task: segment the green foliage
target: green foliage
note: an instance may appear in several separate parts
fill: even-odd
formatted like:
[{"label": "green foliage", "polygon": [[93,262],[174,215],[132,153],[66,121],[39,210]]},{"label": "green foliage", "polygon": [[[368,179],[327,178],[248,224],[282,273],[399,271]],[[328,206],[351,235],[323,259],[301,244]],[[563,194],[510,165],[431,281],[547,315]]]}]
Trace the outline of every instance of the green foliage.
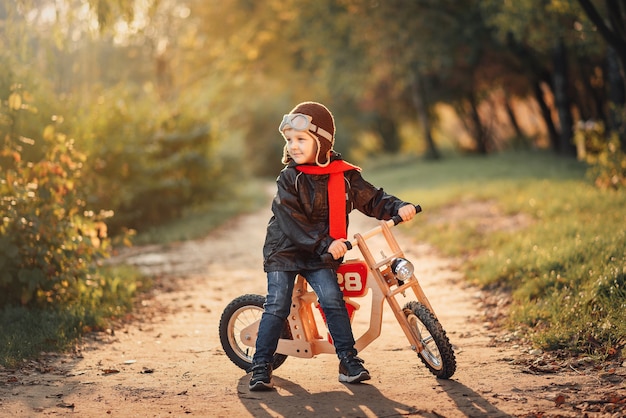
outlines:
[{"label": "green foliage", "polygon": [[[99,263],[109,255],[110,245],[102,217],[88,210],[82,187],[84,156],[76,149],[73,141],[58,130],[60,119],[46,127],[36,141],[21,135],[21,118],[38,111],[32,102],[32,96],[16,85],[7,93],[2,94],[0,113],[0,229],[0,364],[10,367],[18,365],[23,358],[32,358],[42,351],[66,350],[86,331],[103,328],[112,317],[118,317],[128,312],[138,291],[147,284],[137,271],[124,267],[104,268]],[[37,152],[28,152],[30,147],[37,146]]]},{"label": "green foliage", "polygon": [[[445,252],[463,258],[467,278],[479,286],[508,288],[513,299],[509,323],[513,328],[523,327],[537,345],[547,349],[566,348],[572,351],[609,355],[617,353],[626,344],[626,324],[624,320],[626,284],[626,231],[624,227],[624,211],[626,196],[623,189],[608,192],[597,188],[585,181],[585,164],[544,154],[516,153],[483,158],[450,159],[441,162],[397,165],[373,176],[373,183],[390,184],[387,188],[410,200],[422,204],[425,212],[410,227],[417,237],[434,243]],[[450,204],[467,210],[448,211]],[[473,213],[476,206],[484,208],[478,213]],[[509,218],[518,221],[498,223]]]},{"label": "green foliage", "polygon": [[167,244],[172,242],[203,238],[212,230],[223,223],[225,219],[231,218],[237,215],[257,209],[267,204],[268,193],[265,187],[265,181],[247,180],[249,181],[231,187],[234,195],[219,199],[203,204],[187,208],[182,212],[181,217],[166,223],[148,228],[140,233],[133,239],[133,243],[138,245],[155,243],[162,244]]},{"label": "green foliage", "polygon": [[[94,263],[107,255],[106,227],[103,222],[86,209],[85,200],[77,185],[80,180],[84,157],[74,147],[73,142],[61,133],[57,132],[54,124],[47,126],[41,139],[46,143],[44,157],[38,161],[23,160],[22,148],[33,141],[20,136],[11,122],[0,125],[3,142],[0,152],[2,163],[0,182],[0,212],[2,216],[0,227],[0,304],[17,303],[43,306],[49,304],[66,303],[77,298],[81,292],[79,287],[98,280]],[[19,112],[23,111],[22,94],[13,90],[2,109],[5,121],[17,120]]]},{"label": "green foliage", "polygon": [[208,126],[208,116],[202,112],[194,112],[187,103],[166,103],[158,100],[154,92],[124,88],[103,93],[90,113],[76,119],[74,128],[89,143],[91,166],[85,176],[85,183],[89,185],[89,203],[99,210],[110,209],[115,213],[107,223],[114,234],[125,228],[144,229],[179,217],[184,207],[199,204],[229,194],[228,184],[238,172],[238,166],[228,154],[221,149],[217,134]]},{"label": "green foliage", "polygon": [[626,187],[626,153],[623,148],[617,132],[612,132],[607,139],[604,127],[601,123],[586,123],[579,126],[575,134],[575,140],[578,145],[579,153],[590,165],[588,175],[598,187],[605,189],[617,189]]},{"label": "green foliage", "polygon": [[78,143],[60,131],[64,121],[61,116],[55,116],[67,100],[55,96],[45,78],[38,76],[32,61],[27,59],[29,42],[23,42],[19,51],[9,48],[13,41],[27,39],[30,32],[22,32],[17,19],[3,22],[2,34],[12,34],[6,37],[0,36],[0,62],[3,70],[0,74],[0,365],[16,366],[25,358],[32,358],[42,351],[63,350],[71,346],[82,333],[103,327],[114,316],[119,316],[128,311],[138,290],[147,285],[135,270],[124,268],[103,268],[99,262],[108,255],[109,247],[103,216],[96,215],[90,208],[85,186],[85,171],[89,168],[88,157],[78,150],[86,143]]},{"label": "green foliage", "polygon": [[[105,221],[113,235],[129,229],[143,229],[177,218],[185,205],[204,203],[227,196],[232,176],[240,174],[236,153],[213,125],[219,118],[220,104],[209,106],[211,85],[206,90],[176,85],[168,63],[153,48],[150,32],[160,40],[166,39],[155,31],[137,33],[131,30],[113,41],[114,21],[122,16],[125,23],[133,24],[136,7],[142,8],[140,14],[145,17],[158,12],[157,2],[142,2],[142,6],[116,0],[93,2],[91,10],[82,9],[83,17],[77,19],[71,6],[52,19],[46,19],[39,4],[7,5],[7,17],[0,13],[0,36],[0,47],[0,63],[9,70],[0,75],[0,91],[8,90],[19,79],[36,97],[39,111],[25,114],[11,122],[14,130],[24,137],[38,139],[53,114],[57,114],[57,123],[85,155],[80,184],[87,205],[95,211],[107,211],[111,216]],[[43,158],[43,141],[38,141],[22,150],[24,160],[37,161]],[[180,20],[168,15],[166,10],[154,24],[178,34]],[[102,32],[95,33],[85,26],[84,20],[101,23]],[[62,36],[70,31],[73,39]],[[220,80],[210,80],[214,87]],[[55,33],[54,42],[48,35]]]}]

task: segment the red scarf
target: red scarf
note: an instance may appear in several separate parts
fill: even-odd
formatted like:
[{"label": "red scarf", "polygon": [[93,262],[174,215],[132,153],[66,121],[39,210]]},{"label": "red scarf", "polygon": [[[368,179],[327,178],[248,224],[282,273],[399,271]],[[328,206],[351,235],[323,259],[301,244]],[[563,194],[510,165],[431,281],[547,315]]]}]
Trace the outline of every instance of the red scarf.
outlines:
[{"label": "red scarf", "polygon": [[322,167],[315,165],[297,165],[296,169],[306,174],[322,175],[329,174],[328,187],[329,217],[329,235],[335,239],[347,238],[346,211],[346,196],[344,176],[344,172],[350,170],[361,170],[360,168],[342,160],[334,160],[327,167]]}]

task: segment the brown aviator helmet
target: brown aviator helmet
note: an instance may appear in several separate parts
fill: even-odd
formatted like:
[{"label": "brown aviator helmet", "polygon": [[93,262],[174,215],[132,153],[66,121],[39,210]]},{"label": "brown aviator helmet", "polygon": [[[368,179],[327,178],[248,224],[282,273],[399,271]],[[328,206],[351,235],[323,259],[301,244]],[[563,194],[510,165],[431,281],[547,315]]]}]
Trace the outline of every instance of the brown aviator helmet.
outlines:
[{"label": "brown aviator helmet", "polygon": [[[284,129],[288,127],[301,131],[305,130],[314,135],[317,142],[318,148],[316,159],[316,165],[324,167],[330,163],[330,156],[334,143],[335,126],[333,116],[326,106],[318,102],[307,101],[297,105],[284,117],[279,129],[282,135]],[[283,151],[282,164],[288,164],[291,160],[287,150],[287,146],[285,146]]]}]

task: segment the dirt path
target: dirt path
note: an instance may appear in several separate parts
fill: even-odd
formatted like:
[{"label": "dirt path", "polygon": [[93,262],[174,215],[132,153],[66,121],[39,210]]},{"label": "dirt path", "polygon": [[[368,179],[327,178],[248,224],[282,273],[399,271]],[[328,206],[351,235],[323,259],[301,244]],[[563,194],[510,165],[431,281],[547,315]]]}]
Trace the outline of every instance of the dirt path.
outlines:
[{"label": "dirt path", "polygon": [[[511,335],[493,329],[485,317],[485,300],[477,290],[464,286],[454,261],[441,258],[430,248],[400,236],[400,243],[417,268],[418,276],[456,351],[458,372],[449,381],[440,381],[431,376],[409,348],[400,328],[391,314],[387,313],[381,337],[360,354],[374,378],[365,384],[347,385],[337,382],[337,361],[334,356],[322,355],[310,360],[291,358],[275,372],[276,392],[252,393],[247,390],[248,377],[225,356],[220,346],[217,325],[224,306],[241,293],[264,293],[265,279],[261,269],[260,253],[269,211],[264,210],[234,220],[205,239],[164,248],[156,247],[137,248],[125,255],[126,260],[162,277],[161,284],[132,320],[108,333],[94,334],[73,353],[65,355],[43,354],[41,361],[28,363],[19,371],[0,370],[0,416],[25,417],[67,416],[88,417],[162,417],[185,416],[208,417],[502,417],[514,416],[533,417],[624,416],[626,368],[623,363],[596,369],[583,360],[554,361],[523,346]],[[373,225],[371,220],[356,216],[352,220],[351,231],[363,231]],[[490,311],[501,309],[504,299],[490,298]],[[361,325],[357,317],[354,328]]]}]

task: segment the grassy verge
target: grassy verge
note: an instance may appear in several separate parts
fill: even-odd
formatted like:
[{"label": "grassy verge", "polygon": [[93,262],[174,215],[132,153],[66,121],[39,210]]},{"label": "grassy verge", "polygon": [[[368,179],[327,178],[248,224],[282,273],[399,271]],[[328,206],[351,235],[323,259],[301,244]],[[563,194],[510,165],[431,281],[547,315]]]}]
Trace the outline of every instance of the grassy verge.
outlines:
[{"label": "grassy verge", "polygon": [[40,352],[64,351],[72,347],[81,336],[90,331],[104,329],[112,318],[121,317],[132,309],[133,299],[137,292],[149,285],[149,279],[141,276],[136,270],[123,266],[103,268],[99,273],[101,282],[97,285],[85,286],[79,299],[70,304],[54,309],[35,309],[19,306],[6,306],[0,312],[0,365],[11,368],[19,366],[24,359],[36,358]]},{"label": "grassy verge", "polygon": [[[603,191],[595,188],[585,177],[586,167],[578,162],[543,153],[517,153],[481,158],[453,158],[440,162],[409,162],[382,170],[374,170],[368,178],[409,200],[421,203],[425,210],[421,221],[413,223],[411,230],[417,238],[431,242],[448,255],[463,256],[465,272],[469,280],[481,286],[496,286],[508,290],[512,294],[513,303],[508,325],[524,329],[537,346],[547,349],[562,349],[605,356],[617,355],[626,343],[626,246],[626,191]],[[444,220],[436,218],[451,205],[467,206],[476,201],[487,202],[505,215],[523,215],[531,221],[516,229],[501,230],[478,227],[477,219],[470,216]]]}]

